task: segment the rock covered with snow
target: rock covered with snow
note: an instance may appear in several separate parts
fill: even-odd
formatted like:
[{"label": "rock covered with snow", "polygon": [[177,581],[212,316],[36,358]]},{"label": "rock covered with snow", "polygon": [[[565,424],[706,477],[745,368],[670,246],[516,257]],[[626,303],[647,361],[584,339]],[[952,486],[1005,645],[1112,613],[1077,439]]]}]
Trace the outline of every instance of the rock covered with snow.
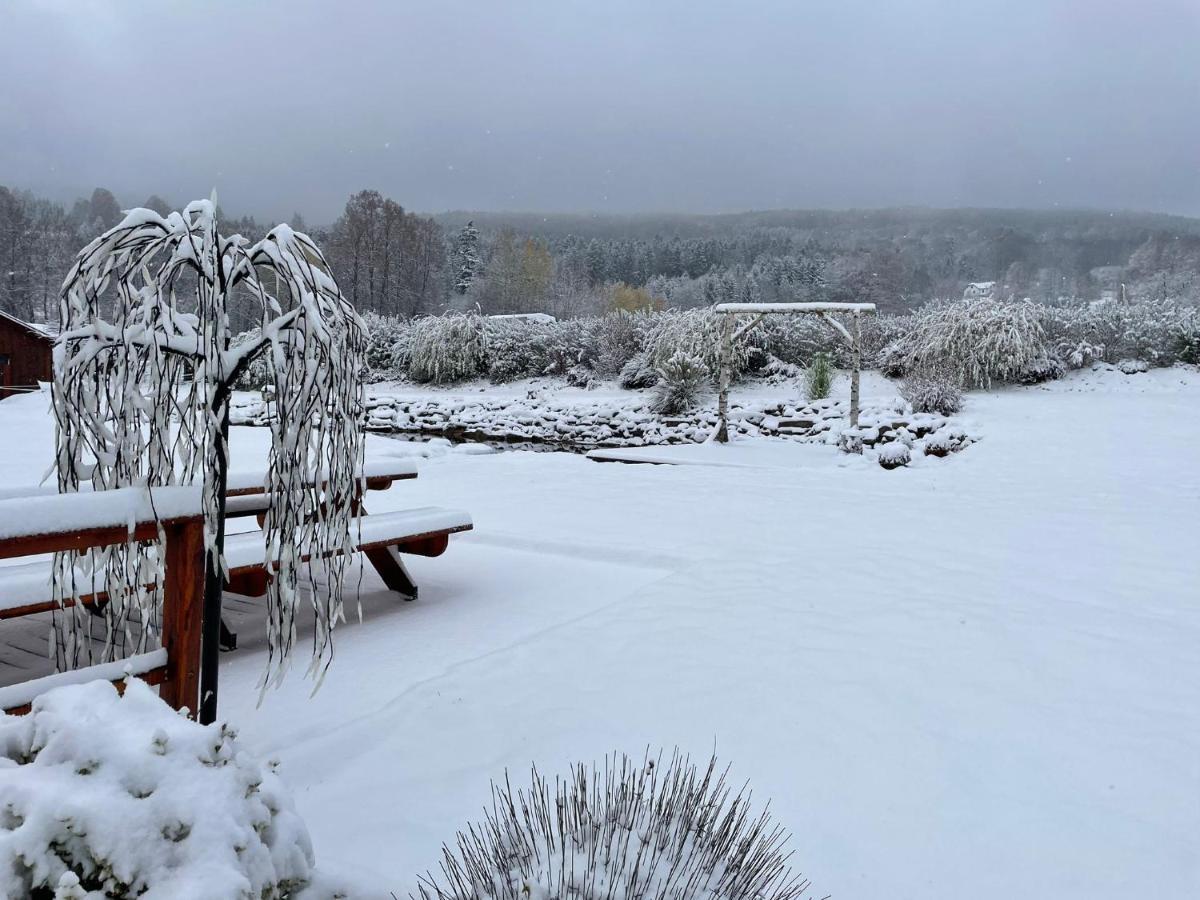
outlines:
[{"label": "rock covered with snow", "polygon": [[29,716],[0,716],[0,895],[7,897],[51,896],[81,900],[134,896],[152,900],[283,898],[309,883],[313,857],[309,835],[272,763],[262,764],[240,746],[235,732],[225,725],[202,726],[174,712],[143,682],[130,680],[122,697],[109,682],[98,681],[52,690],[36,700]]}]

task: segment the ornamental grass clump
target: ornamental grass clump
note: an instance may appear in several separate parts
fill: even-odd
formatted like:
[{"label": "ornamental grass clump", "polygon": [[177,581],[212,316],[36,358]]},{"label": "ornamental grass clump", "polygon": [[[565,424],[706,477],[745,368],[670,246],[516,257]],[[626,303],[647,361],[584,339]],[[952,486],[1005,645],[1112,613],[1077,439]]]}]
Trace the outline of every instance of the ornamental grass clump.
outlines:
[{"label": "ornamental grass clump", "polygon": [[833,365],[829,354],[822,352],[817,352],[812,358],[804,373],[806,396],[809,401],[813,401],[827,398],[831,392],[834,375]]},{"label": "ornamental grass clump", "polygon": [[483,317],[476,314],[448,314],[443,316],[431,316],[414,321],[410,333],[408,351],[408,374],[413,381],[437,384],[449,384],[479,377],[486,370],[487,354],[487,332]]},{"label": "ornamental grass clump", "polygon": [[660,415],[678,415],[691,409],[706,390],[709,380],[706,368],[699,358],[684,351],[678,351],[657,370],[660,378],[652,405],[652,410]]},{"label": "ornamental grass clump", "polygon": [[702,769],[677,753],[665,765],[661,756],[637,763],[624,756],[606,758],[603,768],[575,766],[567,778],[555,778],[552,784],[534,768],[530,787],[514,789],[506,776],[503,785],[493,784],[493,802],[483,821],[458,834],[455,847],[444,846],[440,874],[422,877],[416,897],[420,900],[546,900],[797,900],[811,884],[788,868],[787,833],[765,813],[754,814],[745,788],[735,792],[726,783],[727,771],[718,770],[715,757]]},{"label": "ornamental grass clump", "polygon": [[908,372],[935,366],[947,368],[961,384],[973,387],[989,387],[994,382],[1013,382],[1036,361],[1049,355],[1042,322],[1042,308],[1030,301],[980,299],[927,305],[912,314],[910,329],[886,354]]}]

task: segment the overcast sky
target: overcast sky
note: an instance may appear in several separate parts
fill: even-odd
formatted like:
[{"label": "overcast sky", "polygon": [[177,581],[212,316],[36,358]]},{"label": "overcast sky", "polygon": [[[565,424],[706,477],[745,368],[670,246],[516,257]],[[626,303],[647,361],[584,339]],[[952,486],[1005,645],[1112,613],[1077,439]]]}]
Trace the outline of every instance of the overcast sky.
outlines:
[{"label": "overcast sky", "polygon": [[997,206],[1124,208],[1200,214],[1200,0],[715,0],[396,2],[289,0],[4,0],[0,15],[0,182],[67,200],[103,184],[130,206],[157,192],[176,204],[216,189],[226,210],[280,219],[298,210],[317,223],[332,220],[352,191],[371,186],[415,210],[676,211],[712,212],[786,207]]}]

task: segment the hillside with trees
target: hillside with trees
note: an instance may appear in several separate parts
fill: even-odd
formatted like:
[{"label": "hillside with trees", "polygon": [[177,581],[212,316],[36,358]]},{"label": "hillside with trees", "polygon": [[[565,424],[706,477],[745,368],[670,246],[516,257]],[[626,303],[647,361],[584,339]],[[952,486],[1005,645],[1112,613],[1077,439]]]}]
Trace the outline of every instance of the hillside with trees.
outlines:
[{"label": "hillside with trees", "polygon": [[[346,296],[362,311],[400,317],[477,308],[487,314],[542,312],[566,319],[618,309],[689,309],[729,301],[758,302],[808,300],[875,302],[885,312],[906,312],[933,298],[959,298],[967,282],[996,281],[999,294],[1054,304],[1124,294],[1131,300],[1173,300],[1195,304],[1200,297],[1200,220],[1166,215],[1120,212],[957,209],[789,210],[718,215],[606,215],[457,212],[428,217],[371,189],[350,196],[342,214],[328,225],[310,225],[297,213],[291,224],[310,233],[323,248]],[[0,186],[0,309],[29,320],[55,321],[58,289],[75,252],[135,203],[100,187],[68,208],[29,193]],[[221,215],[226,228],[256,240],[265,232],[266,223]],[[168,201],[155,194],[140,203],[162,213],[172,208]]]}]

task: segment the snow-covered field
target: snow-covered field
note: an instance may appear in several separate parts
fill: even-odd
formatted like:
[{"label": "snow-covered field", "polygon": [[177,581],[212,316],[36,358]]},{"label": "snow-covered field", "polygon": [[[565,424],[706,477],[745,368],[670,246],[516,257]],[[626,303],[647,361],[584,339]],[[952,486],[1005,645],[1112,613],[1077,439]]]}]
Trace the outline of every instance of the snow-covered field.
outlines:
[{"label": "snow-covered field", "polygon": [[[966,452],[896,472],[851,462],[828,446],[749,443],[740,465],[614,465],[563,453],[470,453],[370,436],[372,458],[421,451],[420,478],[370,498],[372,511],[436,504],[471,510],[477,530],[454,539],[444,557],[412,561],[422,599],[407,605],[382,592],[372,572],[363,575],[365,618],[338,631],[333,670],[315,698],[298,670],[257,709],[255,684],[265,661],[247,624],[241,651],[223,656],[221,709],[260,755],[277,755],[313,837],[318,863],[404,896],[418,872],[437,865],[439,846],[487,803],[489,779],[602,758],[608,752],[678,747],[702,759],[714,749],[794,833],[795,863],[814,882],[814,896],[874,898],[1183,898],[1200,896],[1200,406],[1200,372],[1179,367],[1135,376],[1087,372],[1039,387],[971,394],[965,414],[984,437]],[[0,487],[36,481],[50,462],[52,424],[37,396],[0,402]],[[233,441],[234,467],[252,467],[264,452],[265,430],[239,427]]]}]

